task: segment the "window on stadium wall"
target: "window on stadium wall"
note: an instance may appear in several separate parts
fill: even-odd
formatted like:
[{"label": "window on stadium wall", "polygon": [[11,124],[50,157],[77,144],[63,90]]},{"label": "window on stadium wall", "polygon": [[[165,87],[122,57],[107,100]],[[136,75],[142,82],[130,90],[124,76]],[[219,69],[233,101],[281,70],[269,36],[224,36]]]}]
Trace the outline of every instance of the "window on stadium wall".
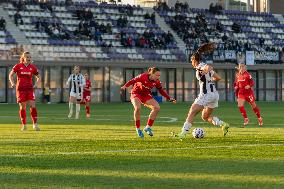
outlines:
[{"label": "window on stadium wall", "polygon": [[175,78],[176,74],[175,69],[167,69],[168,81],[168,87],[169,95],[176,98],[176,90],[175,92],[176,86],[176,81],[175,83],[176,79]]},{"label": "window on stadium wall", "polygon": [[182,68],[178,68],[177,70],[176,68],[176,100],[179,101],[183,101],[184,97],[183,86],[183,70]]},{"label": "window on stadium wall", "polygon": [[281,81],[282,85],[282,101],[284,101],[284,70],[282,70],[282,83]]},{"label": "window on stadium wall", "polygon": [[193,101],[196,97],[197,93],[196,88],[196,84],[195,71],[192,69],[184,69],[184,100],[187,101]]},{"label": "window on stadium wall", "polygon": [[[8,97],[7,95],[8,99],[8,102],[12,103],[16,103],[16,92],[14,88],[11,88],[11,86],[9,83],[8,92]],[[13,66],[9,66],[11,67],[8,67],[8,73],[10,73],[10,70],[11,72]],[[14,74],[14,80],[16,83],[16,74]]]},{"label": "window on stadium wall", "polygon": [[91,97],[92,103],[101,102],[103,101],[103,89],[104,83],[103,72],[103,68],[101,67],[94,67],[96,68],[91,67],[89,73],[90,71],[90,78],[92,85]]},{"label": "window on stadium wall", "polygon": [[110,102],[110,68],[108,67],[104,67],[104,86],[103,97],[103,101],[106,102]]},{"label": "window on stadium wall", "polygon": [[69,88],[66,84],[69,77],[71,73],[72,68],[70,67],[63,67],[62,70],[62,87],[63,85],[62,93],[63,91],[62,98],[63,98],[62,101],[64,102],[68,102],[70,89]]},{"label": "window on stadium wall", "polygon": [[275,101],[276,93],[276,75],[274,70],[270,71],[271,70],[267,71],[266,72],[266,101]]},{"label": "window on stadium wall", "polygon": [[236,71],[234,70],[227,70],[227,88],[226,86],[227,100],[229,101],[233,101],[235,100],[234,87],[234,83]]},{"label": "window on stadium wall", "polygon": [[50,67],[49,73],[50,77],[50,82],[51,98],[51,102],[60,102],[61,100],[61,67],[55,66],[57,67]]},{"label": "window on stadium wall", "polygon": [[220,76],[223,79],[219,81],[216,84],[217,89],[219,94],[219,98],[221,101],[225,101],[226,99],[226,73],[225,71],[227,70],[216,70],[216,71]]},{"label": "window on stadium wall", "polygon": [[262,101],[266,100],[265,99],[265,87],[264,82],[265,84],[265,78],[264,74],[265,74],[263,70],[259,70],[258,73],[258,85],[256,82],[255,87],[255,88],[257,92],[256,94],[257,98],[257,100]]},{"label": "window on stadium wall", "polygon": [[281,81],[282,83],[281,78],[282,80],[281,75],[281,71],[277,71],[276,74],[277,72],[277,78],[276,76],[277,80],[277,84],[276,82],[277,90],[277,96],[276,100],[279,101],[281,101],[282,97],[282,93],[281,95],[282,91],[282,90],[281,86],[282,88],[281,84],[282,86]]},{"label": "window on stadium wall", "polygon": [[6,76],[7,78],[6,68],[2,67],[0,69],[0,102],[6,102],[6,78],[7,80]]},{"label": "window on stadium wall", "polygon": [[[42,89],[43,90],[42,80],[41,78],[41,82],[37,83],[37,86],[35,90],[34,90],[36,98],[36,101],[37,103],[42,101],[43,93]],[[40,77],[42,77],[43,73],[43,71],[42,67],[39,67],[37,66]],[[33,78],[33,82],[35,82],[36,78],[34,76]]]},{"label": "window on stadium wall", "polygon": [[111,66],[110,73],[110,101],[113,102],[118,102],[122,101],[121,95],[120,94],[121,90],[120,89],[123,84],[124,80],[123,79],[123,68],[112,68]]}]

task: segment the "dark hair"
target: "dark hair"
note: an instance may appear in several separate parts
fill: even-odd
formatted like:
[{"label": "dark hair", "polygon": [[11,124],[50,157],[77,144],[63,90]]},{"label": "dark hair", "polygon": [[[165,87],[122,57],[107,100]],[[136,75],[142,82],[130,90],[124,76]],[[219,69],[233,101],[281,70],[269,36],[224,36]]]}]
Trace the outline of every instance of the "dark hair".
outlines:
[{"label": "dark hair", "polygon": [[156,67],[152,67],[148,68],[148,74],[153,74],[157,72],[157,71],[161,71]]},{"label": "dark hair", "polygon": [[189,58],[193,58],[197,61],[200,62],[202,54],[208,52],[212,52],[214,50],[215,46],[215,44],[211,42],[210,43],[206,43],[201,45],[196,52],[194,52],[192,56]]}]

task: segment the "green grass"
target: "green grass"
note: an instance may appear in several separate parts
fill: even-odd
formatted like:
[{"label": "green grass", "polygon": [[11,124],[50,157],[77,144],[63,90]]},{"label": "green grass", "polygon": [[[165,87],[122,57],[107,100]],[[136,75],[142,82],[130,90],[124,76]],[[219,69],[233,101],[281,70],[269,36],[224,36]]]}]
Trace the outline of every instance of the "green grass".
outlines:
[{"label": "green grass", "polygon": [[[186,116],[190,104],[162,104],[160,114],[154,126],[154,137],[145,136],[145,140],[137,139],[132,119],[132,107],[129,103],[121,104],[100,104],[92,105],[92,119],[84,118],[84,110],[82,106],[81,120],[72,120],[66,119],[67,113],[67,104],[49,105],[38,105],[39,121],[42,131],[38,132],[33,131],[30,123],[28,132],[21,133],[18,115],[18,108],[16,104],[0,104],[0,188],[149,188],[198,188],[227,189],[246,188],[251,189],[255,188],[284,189],[284,130],[283,111],[284,103],[259,103],[264,119],[264,128],[259,128],[257,120],[249,107],[247,109],[251,124],[246,128],[240,128],[243,121],[235,103],[221,103],[219,108],[213,113],[232,125],[226,138],[222,137],[221,129],[202,122],[199,115],[193,127],[201,127],[205,129],[206,135],[204,139],[194,139],[190,136],[182,141],[174,139],[169,136],[171,131],[179,132]],[[143,107],[142,116],[142,126],[146,121],[149,110]],[[176,122],[168,122],[171,118],[177,118]]]}]

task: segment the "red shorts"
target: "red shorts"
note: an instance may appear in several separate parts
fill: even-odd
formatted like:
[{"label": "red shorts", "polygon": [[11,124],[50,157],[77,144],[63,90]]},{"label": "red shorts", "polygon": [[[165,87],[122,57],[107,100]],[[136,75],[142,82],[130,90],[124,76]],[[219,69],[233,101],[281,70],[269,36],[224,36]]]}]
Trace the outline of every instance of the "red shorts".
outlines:
[{"label": "red shorts", "polygon": [[137,98],[143,103],[145,104],[145,102],[151,99],[153,99],[152,95],[150,94],[143,95],[137,94],[131,94],[131,95],[130,99],[133,100],[131,99]]},{"label": "red shorts", "polygon": [[89,95],[85,95],[87,96],[83,95],[83,101],[86,102],[91,102],[91,96]]},{"label": "red shorts", "polygon": [[248,102],[251,103],[252,103],[256,100],[254,94],[252,93],[248,94],[238,94],[238,98],[243,99]]},{"label": "red shorts", "polygon": [[20,103],[25,102],[29,100],[35,101],[35,97],[34,90],[29,90],[25,91],[16,91],[17,104],[18,103]]}]

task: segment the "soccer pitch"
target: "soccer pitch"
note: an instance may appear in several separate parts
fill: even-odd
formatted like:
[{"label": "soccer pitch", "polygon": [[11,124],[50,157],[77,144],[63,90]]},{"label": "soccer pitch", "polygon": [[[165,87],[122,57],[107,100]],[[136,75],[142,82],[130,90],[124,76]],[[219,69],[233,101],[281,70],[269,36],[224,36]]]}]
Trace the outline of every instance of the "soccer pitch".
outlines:
[{"label": "soccer pitch", "polygon": [[[215,115],[230,123],[231,127],[227,137],[223,137],[221,129],[202,122],[199,114],[193,127],[201,127],[205,129],[206,134],[204,139],[194,139],[190,134],[185,140],[181,141],[171,137],[171,131],[180,132],[183,123],[191,103],[181,103],[174,105],[167,103],[161,105],[161,111],[153,127],[154,137],[145,136],[144,141],[137,137],[133,123],[132,116],[133,112],[131,104],[96,104],[91,106],[92,117],[86,120],[83,106],[81,107],[81,120],[67,119],[68,104],[44,105],[38,105],[40,132],[33,131],[30,118],[28,118],[28,131],[23,133],[20,129],[18,114],[18,106],[14,104],[0,104],[0,188],[154,188],[206,188],[219,189],[253,188],[284,189],[284,130],[283,111],[284,103],[258,102],[264,119],[264,125],[261,129],[257,124],[257,120],[250,107],[246,106],[251,123],[245,128],[241,128],[243,121],[235,103],[221,103],[219,108],[215,110]],[[149,112],[148,108],[143,108],[141,125],[145,124]]]}]

